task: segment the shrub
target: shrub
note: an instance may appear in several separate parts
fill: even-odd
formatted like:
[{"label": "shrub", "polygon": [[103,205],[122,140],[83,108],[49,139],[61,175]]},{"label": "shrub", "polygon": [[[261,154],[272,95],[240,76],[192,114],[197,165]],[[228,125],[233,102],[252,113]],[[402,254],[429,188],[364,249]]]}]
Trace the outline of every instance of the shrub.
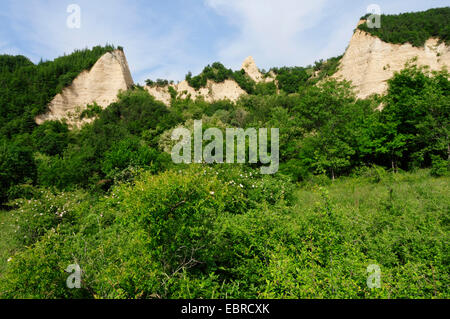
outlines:
[{"label": "shrub", "polygon": [[430,172],[432,176],[439,177],[447,175],[449,170],[449,161],[445,160],[438,156],[432,156],[432,167]]},{"label": "shrub", "polygon": [[95,102],[91,105],[87,105],[86,109],[82,111],[80,115],[80,119],[85,119],[85,118],[89,119],[98,116],[102,111],[103,110],[101,106],[100,106]]},{"label": "shrub", "polygon": [[51,156],[59,154],[62,154],[64,150],[67,146],[69,141],[68,133],[69,133],[68,125],[64,123],[57,121],[48,121],[37,127],[33,132],[32,137],[34,146],[38,151]]},{"label": "shrub", "polygon": [[81,191],[71,192],[53,194],[50,190],[35,190],[35,198],[30,200],[22,199],[17,200],[12,204],[21,207],[11,213],[17,218],[15,235],[17,240],[25,246],[29,246],[37,242],[45,234],[51,229],[55,229],[63,225],[71,227],[71,225],[77,221],[78,215],[78,210],[86,205],[89,198],[87,194]]},{"label": "shrub", "polygon": [[170,155],[165,153],[161,153],[141,143],[140,139],[134,138],[130,138],[121,141],[113,147],[110,151],[105,154],[105,157],[102,163],[102,170],[109,179],[112,175],[129,167],[142,168],[149,170],[153,173],[161,172],[170,164]]},{"label": "shrub", "polygon": [[20,146],[5,140],[0,140],[0,203],[1,203],[7,200],[7,193],[10,187],[16,184],[24,182],[28,179],[35,180],[36,172],[36,165],[33,157],[32,150],[25,146]]},{"label": "shrub", "polygon": [[421,12],[405,13],[397,15],[381,15],[381,28],[369,28],[366,23],[359,25],[358,28],[380,38],[386,42],[402,44],[408,42],[417,47],[423,46],[428,38],[436,37],[448,44],[450,39],[449,34],[448,22],[450,18],[450,7],[436,8]]}]

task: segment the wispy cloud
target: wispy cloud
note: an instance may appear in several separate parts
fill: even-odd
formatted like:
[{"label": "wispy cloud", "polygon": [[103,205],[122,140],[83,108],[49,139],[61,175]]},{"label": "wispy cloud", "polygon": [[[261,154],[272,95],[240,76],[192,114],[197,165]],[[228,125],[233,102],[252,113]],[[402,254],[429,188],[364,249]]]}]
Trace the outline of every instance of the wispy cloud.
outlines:
[{"label": "wispy cloud", "polygon": [[60,1],[30,1],[26,5],[16,0],[9,8],[10,27],[14,33],[20,35],[20,41],[27,44],[25,53],[36,62],[42,57],[50,59],[77,49],[108,43],[123,46],[126,52],[130,67],[136,81],[141,82],[150,75],[180,78],[186,73],[181,74],[181,64],[187,63],[189,59],[184,53],[185,42],[188,37],[189,29],[177,23],[163,23],[161,18],[152,9],[127,1],[88,1],[82,0],[77,3],[81,9],[81,29],[71,29],[67,27],[66,21],[69,14],[66,10],[68,4]]},{"label": "wispy cloud", "polygon": [[220,59],[226,63],[235,67],[248,55],[252,55],[260,67],[269,68],[273,66],[294,65],[304,66],[320,59],[324,59],[343,54],[359,18],[365,14],[369,5],[374,3],[379,5],[383,13],[393,14],[410,11],[425,10],[429,8],[448,5],[448,1],[438,0],[431,2],[425,2],[421,0],[400,0],[396,1],[386,0],[369,1],[353,0],[338,1],[328,0],[204,0],[205,4],[227,19],[229,26],[235,30],[232,36],[220,39],[217,44]]},{"label": "wispy cloud", "polygon": [[[77,49],[108,43],[123,46],[135,81],[142,83],[147,78],[164,78],[181,80],[188,71],[199,72],[204,65],[217,61],[235,69],[239,68],[244,58],[251,54],[261,68],[280,66],[307,65],[319,59],[343,54],[358,18],[363,15],[368,5],[375,2],[379,4],[384,13],[395,13],[419,10],[448,5],[448,0],[437,0],[426,2],[422,0],[363,0],[313,0],[169,0],[30,0],[26,1],[2,0],[2,8],[0,12],[0,53],[25,55],[36,62],[42,58],[48,60]],[[81,29],[69,29],[66,25],[68,4],[77,3],[81,9]]]},{"label": "wispy cloud", "polygon": [[277,1],[261,0],[205,0],[206,4],[222,15],[227,17],[230,24],[237,30],[234,36],[219,43],[220,56],[223,60],[236,66],[246,55],[253,55],[260,64],[267,66],[273,66],[283,64],[294,65],[309,55],[310,51],[308,44],[313,42],[308,36],[308,30],[314,27],[322,21],[326,15],[326,0],[305,1],[293,0],[281,0]]}]

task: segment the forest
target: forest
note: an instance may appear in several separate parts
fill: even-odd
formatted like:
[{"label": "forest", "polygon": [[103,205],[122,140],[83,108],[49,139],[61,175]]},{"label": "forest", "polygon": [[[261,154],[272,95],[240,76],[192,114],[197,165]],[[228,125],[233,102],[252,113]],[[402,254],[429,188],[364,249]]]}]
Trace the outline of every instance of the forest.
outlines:
[{"label": "forest", "polygon": [[[450,298],[449,230],[450,90],[448,70],[432,72],[411,62],[389,80],[387,94],[357,100],[351,83],[329,78],[336,71],[341,57],[317,62],[314,66],[272,68],[278,83],[255,84],[244,72],[228,70],[219,62],[206,67],[200,75],[185,77],[193,87],[200,88],[208,79],[218,82],[233,78],[248,94],[234,103],[226,100],[210,103],[203,100],[182,99],[173,93],[170,108],[156,100],[140,85],[119,94],[118,101],[103,110],[94,103],[80,116],[95,117],[94,122],[71,130],[66,122],[50,121],[38,126],[33,117],[43,112],[50,99],[82,71],[90,68],[102,54],[115,48],[108,45],[84,50],[35,65],[23,56],[0,56],[0,233],[0,298]],[[280,128],[280,171],[273,175],[261,175],[258,168],[263,164],[173,164],[170,155],[172,129],[179,127],[192,129],[194,120],[202,119],[204,130],[211,128]],[[69,264],[79,264],[83,272],[82,289],[66,289],[66,269]],[[381,289],[367,288],[367,265],[378,264],[383,272]],[[149,81],[149,85],[166,85],[165,80]],[[434,13],[445,16],[448,8]]]},{"label": "forest", "polygon": [[[382,40],[389,43],[400,44],[409,43],[416,47],[422,47],[429,38],[437,38],[448,45],[450,42],[450,29],[448,23],[450,19],[450,7],[431,9],[423,12],[405,13],[397,15],[381,15],[381,28],[371,28],[365,23],[358,26],[358,28],[380,38]],[[361,19],[366,19],[371,15],[369,14]]]}]

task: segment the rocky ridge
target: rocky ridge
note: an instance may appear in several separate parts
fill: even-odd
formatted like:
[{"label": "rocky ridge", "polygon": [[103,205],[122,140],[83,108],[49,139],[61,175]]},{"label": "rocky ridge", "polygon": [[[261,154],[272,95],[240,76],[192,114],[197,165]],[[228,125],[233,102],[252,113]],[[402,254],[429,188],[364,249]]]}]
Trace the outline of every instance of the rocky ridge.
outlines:
[{"label": "rocky ridge", "polygon": [[35,118],[37,124],[41,124],[45,121],[52,120],[60,120],[65,119],[70,126],[79,126],[87,122],[93,121],[90,119],[80,119],[80,113],[90,104],[96,103],[103,108],[116,101],[118,93],[122,90],[127,90],[133,86],[133,81],[124,52],[120,50],[115,51],[104,54],[94,65],[90,70],[86,70],[80,73],[69,86],[63,89],[61,93],[57,94],[48,105],[48,112],[40,115]]},{"label": "rocky ridge", "polygon": [[[428,39],[423,47],[419,48],[415,47],[408,43],[400,45],[384,42],[380,39],[361,30],[357,29],[354,33],[347,49],[341,61],[338,72],[333,75],[334,78],[347,80],[352,82],[356,89],[357,96],[360,98],[365,98],[373,94],[382,94],[386,92],[387,88],[387,81],[397,72],[403,69],[408,62],[412,62],[420,66],[427,66],[432,70],[440,70],[444,67],[450,69],[450,47],[445,45],[435,38]],[[358,25],[364,22],[364,20],[360,20]]]}]

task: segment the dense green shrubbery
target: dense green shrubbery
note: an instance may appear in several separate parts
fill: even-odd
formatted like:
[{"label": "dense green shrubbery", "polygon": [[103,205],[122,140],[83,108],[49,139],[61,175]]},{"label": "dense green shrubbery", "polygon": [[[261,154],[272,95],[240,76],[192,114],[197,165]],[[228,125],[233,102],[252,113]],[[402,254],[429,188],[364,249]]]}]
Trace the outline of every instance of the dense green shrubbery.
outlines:
[{"label": "dense green shrubbery", "polygon": [[82,71],[88,69],[105,53],[114,50],[113,46],[98,47],[76,51],[70,55],[58,58],[53,61],[41,62],[36,65],[23,56],[0,55],[0,127],[1,145],[6,148],[0,160],[2,178],[0,182],[1,188],[0,202],[4,202],[8,197],[8,192],[11,192],[10,199],[14,198],[20,183],[32,183],[36,181],[37,170],[33,153],[37,151],[52,156],[61,155],[69,144],[69,137],[67,125],[57,122],[50,122],[38,127],[34,120],[35,116],[45,111],[50,100],[66,86]]},{"label": "dense green shrubbery", "polygon": [[[120,94],[118,101],[103,110],[94,104],[81,115],[93,120],[80,129],[69,130],[65,123],[49,122],[37,127],[32,120],[33,108],[44,103],[44,97],[33,105],[27,102],[30,96],[14,91],[20,83],[7,83],[5,88],[19,94],[7,104],[19,112],[3,115],[11,121],[0,133],[0,202],[20,198],[9,203],[8,228],[13,220],[14,247],[4,249],[4,238],[0,244],[0,257],[11,256],[7,265],[0,259],[0,298],[62,298],[77,297],[100,298],[217,298],[381,297],[386,298],[427,297],[448,298],[448,250],[445,244],[448,231],[448,195],[449,77],[446,71],[432,73],[411,65],[391,78],[386,96],[357,100],[349,83],[326,79],[337,69],[340,57],[305,68],[282,68],[276,70],[277,81],[256,84],[242,71],[233,72],[216,63],[191,80],[193,86],[202,86],[207,80],[220,81],[233,77],[249,94],[236,102],[180,99],[173,93],[170,109],[139,86]],[[196,119],[203,119],[203,128],[280,128],[280,172],[273,176],[260,175],[258,167],[260,163],[244,165],[174,165],[169,155],[172,129],[181,125],[191,130]],[[23,74],[19,70],[39,68],[24,58],[2,56],[0,60],[1,74]],[[70,291],[65,287],[66,267],[75,262],[83,268],[83,289]],[[368,290],[366,266],[378,263],[382,269],[383,289]],[[65,57],[60,60],[62,70],[50,63],[42,64],[61,76],[50,81],[54,89],[70,80],[77,68],[63,68]],[[81,67],[98,53],[96,49],[83,60],[82,53],[75,54],[76,67]],[[405,173],[422,167],[432,168],[415,174]],[[0,231],[7,228],[0,219]],[[295,181],[302,186],[294,191]],[[25,104],[28,111],[20,113]]]},{"label": "dense green shrubbery", "polygon": [[[54,186],[60,189],[69,189],[79,186],[87,188],[95,188],[106,179],[113,179],[122,175],[122,171],[126,170],[130,167],[136,168],[145,168],[156,172],[164,170],[170,162],[170,155],[162,153],[155,148],[157,144],[155,137],[161,132],[170,127],[177,121],[162,103],[156,101],[144,89],[136,89],[122,94],[119,101],[100,113],[99,117],[91,124],[85,125],[81,130],[70,132],[68,139],[65,135],[58,136],[46,134],[54,144],[64,137],[63,141],[71,141],[66,147],[58,152],[49,153],[42,149],[37,150],[52,156],[40,155],[36,157],[38,162],[37,170],[38,184],[49,187]],[[35,132],[48,132],[44,127],[52,127],[52,122],[36,128]],[[52,143],[45,145],[48,149]],[[40,137],[41,141],[46,139]]]},{"label": "dense green shrubbery", "polygon": [[[39,185],[54,186],[60,189],[70,189],[76,186],[94,189],[106,179],[129,178],[129,167],[151,169],[155,172],[166,168],[169,161],[167,154],[162,156],[161,142],[170,130],[181,123],[209,116],[212,127],[240,127],[244,128],[275,127],[280,129],[280,170],[298,181],[309,179],[314,174],[325,174],[332,178],[350,173],[356,167],[375,164],[386,168],[407,170],[417,167],[431,167],[433,155],[446,160],[448,156],[449,83],[446,71],[434,73],[412,66],[395,75],[389,82],[389,91],[385,97],[357,101],[349,83],[326,80],[316,85],[300,84],[296,94],[272,94],[277,88],[260,87],[258,94],[243,97],[236,103],[225,101],[213,102],[174,99],[170,109],[156,100],[141,88],[136,88],[120,95],[119,101],[102,110],[95,120],[81,129],[69,132],[66,124],[50,122],[36,128],[31,135],[25,134],[17,135],[14,144],[35,153],[33,160],[37,162],[36,170],[31,164],[20,178],[5,180],[5,195],[8,188],[21,183],[37,181]],[[106,156],[111,156],[115,151],[123,159],[108,162],[111,167],[107,168],[105,162]],[[381,102],[384,106],[383,112],[373,111]],[[136,141],[120,150],[117,145],[125,145],[132,140]],[[12,162],[4,165],[14,166]]]},{"label": "dense green shrubbery", "polygon": [[189,84],[191,86],[197,90],[201,88],[206,86],[208,80],[218,83],[223,82],[228,79],[232,79],[236,81],[241,88],[249,94],[253,94],[255,90],[256,83],[242,70],[233,72],[231,69],[226,69],[220,62],[216,62],[211,65],[206,66],[200,74],[196,76],[192,76],[192,74],[190,71],[186,76],[186,80]]},{"label": "dense green shrubbery", "polygon": [[90,69],[101,56],[105,53],[114,50],[114,47],[108,45],[104,47],[97,46],[91,49],[79,50],[69,55],[58,58],[53,61],[41,62],[35,65],[30,61],[22,56],[13,57],[6,55],[0,55],[0,135],[10,138],[18,134],[23,133],[31,132],[36,125],[34,122],[34,117],[39,114],[44,112],[50,100],[66,86],[70,84],[77,75],[84,70]]},{"label": "dense green shrubbery", "polygon": [[[145,81],[147,86],[154,87],[164,87],[169,85],[169,81],[164,79],[157,79],[156,81],[150,80],[152,79],[148,79]],[[170,81],[170,84],[174,83],[172,82],[174,81]]]},{"label": "dense green shrubbery", "polygon": [[82,120],[86,118],[89,119],[94,118],[94,117],[99,115],[102,111],[102,107],[100,106],[95,102],[91,105],[87,105],[85,110],[82,111],[80,115],[80,119]]},{"label": "dense green shrubbery", "polygon": [[32,134],[33,144],[37,151],[38,151],[51,156],[63,153],[64,149],[68,146],[69,140],[69,129],[67,124],[57,121],[48,121],[35,128]]},{"label": "dense green shrubbery", "polygon": [[35,167],[36,167],[35,161],[32,154],[32,150],[25,146],[15,144],[3,139],[0,139],[0,203],[9,198],[8,192],[11,186],[26,182],[30,179],[31,183],[36,177]]},{"label": "dense green shrubbery", "polygon": [[[450,43],[450,30],[448,24],[450,17],[450,7],[431,9],[423,12],[405,13],[397,15],[381,15],[381,28],[369,28],[366,23],[359,25],[358,28],[380,38],[382,40],[386,42],[400,44],[409,43],[417,47],[424,46],[425,42],[430,38],[435,37],[447,43]],[[368,18],[368,15],[363,18]]]},{"label": "dense green shrubbery", "polygon": [[317,72],[317,75],[311,79],[313,83],[315,83],[327,77],[331,76],[337,72],[341,60],[343,56],[342,54],[341,56],[335,57],[330,58],[325,61],[323,60],[316,62],[313,68],[314,72]]},{"label": "dense green shrubbery", "polygon": [[298,92],[299,88],[305,85],[306,81],[308,80],[310,76],[307,72],[305,68],[299,67],[288,68],[289,67],[278,68],[272,70],[277,74],[276,79],[278,82],[278,88],[283,91],[287,93],[294,93]]},{"label": "dense green shrubbery", "polygon": [[[25,244],[33,246],[14,256],[2,281],[0,296],[29,297],[67,297],[71,292],[60,291],[61,285],[53,283],[56,279],[64,277],[64,264],[79,263],[86,273],[85,286],[91,297],[171,297],[180,292],[178,286],[184,280],[200,280],[211,275],[210,269],[216,267],[210,244],[214,239],[215,224],[219,216],[226,214],[244,214],[249,207],[258,207],[263,204],[282,203],[283,199],[291,194],[291,184],[286,180],[259,175],[255,172],[235,168],[231,170],[217,170],[199,165],[178,172],[172,171],[156,176],[144,173],[131,184],[125,184],[114,187],[109,196],[94,202],[83,192],[53,194],[44,190],[37,199],[29,201],[17,201],[18,209],[11,213],[17,217],[17,238]],[[35,284],[40,277],[40,283],[34,287],[22,285],[22,279]],[[45,247],[54,246],[56,250],[48,251]],[[44,269],[53,269],[53,274],[46,273]],[[111,262],[112,255],[117,262]]]},{"label": "dense green shrubbery", "polygon": [[431,175],[437,177],[444,176],[448,174],[450,170],[449,167],[449,159],[445,160],[438,156],[434,155],[431,156],[432,160]]},{"label": "dense green shrubbery", "polygon": [[[115,186],[109,195],[97,200],[81,192],[53,194],[47,191],[41,192],[38,200],[18,201],[19,208],[11,213],[16,217],[17,239],[31,245],[12,256],[0,282],[0,298],[55,298],[78,297],[101,298],[377,298],[431,297],[448,298],[448,249],[444,239],[448,230],[446,213],[450,204],[448,200],[448,179],[433,179],[426,172],[396,175],[395,180],[382,178],[377,184],[365,177],[343,179],[327,187],[306,187],[296,192],[296,202],[284,201],[284,193],[292,194],[289,184],[280,177],[255,176],[253,171],[196,165],[185,170],[167,172],[157,176],[143,173],[133,183]],[[83,271],[82,289],[69,290],[65,286],[67,265],[78,263]],[[377,263],[382,269],[382,289],[367,289],[367,267]],[[272,203],[268,192],[275,194]]]},{"label": "dense green shrubbery", "polygon": [[[241,88],[249,94],[264,95],[269,95],[276,94],[278,89],[282,90],[287,93],[296,93],[302,86],[315,84],[326,77],[333,75],[337,70],[342,56],[331,58],[326,61],[321,60],[316,62],[314,66],[300,67],[290,67],[272,68],[269,73],[264,74],[266,77],[274,73],[277,82],[266,82],[257,83],[248,76],[244,70],[234,71],[226,68],[223,64],[216,62],[211,65],[206,66],[200,74],[194,77],[190,71],[186,76],[186,80],[191,86],[197,90],[206,86],[208,80],[218,83],[222,82],[228,79],[234,80]],[[147,84],[151,86],[159,85],[148,79]],[[159,80],[164,85],[168,81]]]}]

